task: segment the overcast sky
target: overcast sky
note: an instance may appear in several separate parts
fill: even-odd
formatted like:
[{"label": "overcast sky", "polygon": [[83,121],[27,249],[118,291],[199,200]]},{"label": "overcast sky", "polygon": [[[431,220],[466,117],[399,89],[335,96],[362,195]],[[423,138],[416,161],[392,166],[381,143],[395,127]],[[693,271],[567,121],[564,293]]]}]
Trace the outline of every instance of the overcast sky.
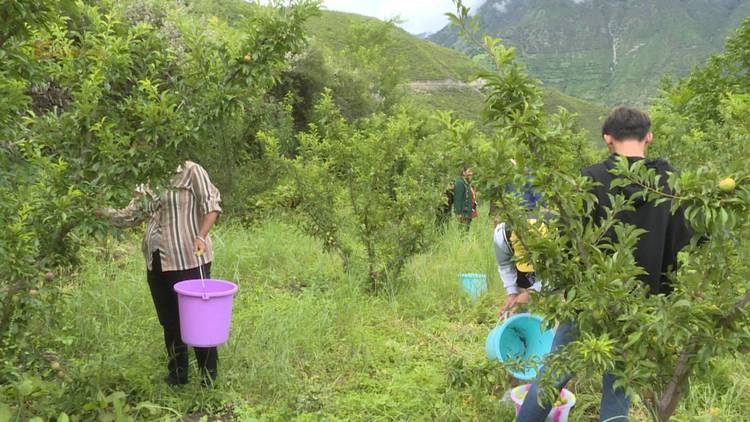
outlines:
[{"label": "overcast sky", "polygon": [[[411,33],[416,34],[427,32],[436,32],[448,23],[448,19],[443,14],[447,12],[455,13],[455,8],[451,0],[323,0],[323,7],[330,10],[344,11],[384,19],[399,17],[403,21],[400,26]],[[464,0],[464,4],[470,7],[474,10],[486,0]]]}]

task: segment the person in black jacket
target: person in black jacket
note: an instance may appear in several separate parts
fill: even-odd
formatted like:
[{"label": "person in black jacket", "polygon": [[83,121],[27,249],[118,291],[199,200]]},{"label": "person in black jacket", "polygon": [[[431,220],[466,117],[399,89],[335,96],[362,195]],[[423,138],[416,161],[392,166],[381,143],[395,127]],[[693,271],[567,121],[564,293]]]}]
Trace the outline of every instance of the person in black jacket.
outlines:
[{"label": "person in black jacket", "polygon": [[[661,176],[663,192],[670,193],[666,181],[669,172],[675,171],[665,160],[645,158],[647,147],[652,143],[653,135],[650,131],[651,122],[647,114],[633,108],[621,107],[614,110],[606,119],[602,128],[602,136],[611,154],[608,159],[582,170],[582,174],[597,182],[593,192],[598,201],[590,216],[596,224],[605,218],[607,209],[611,208],[609,195],[622,195],[631,199],[641,188],[635,184],[624,187],[611,188],[611,183],[615,177],[610,171],[621,156],[631,164],[644,159],[647,167],[652,168]],[[670,201],[656,205],[637,196],[633,202],[634,210],[617,213],[616,218],[621,222],[631,224],[647,231],[639,237],[634,253],[636,263],[646,271],[638,278],[648,285],[650,294],[669,294],[672,290],[667,273],[673,269],[677,261],[677,253],[691,241],[692,233],[680,208],[672,215]],[[615,377],[606,373],[603,378],[600,421],[627,421],[629,399],[622,388],[614,388]],[[517,417],[518,422],[544,421],[551,410],[551,404],[540,407],[537,403],[537,388],[536,383],[529,392]],[[571,323],[562,323],[556,332],[552,351],[576,338]],[[568,375],[557,386],[561,388],[569,381]],[[607,235],[614,241],[614,230]]]}]

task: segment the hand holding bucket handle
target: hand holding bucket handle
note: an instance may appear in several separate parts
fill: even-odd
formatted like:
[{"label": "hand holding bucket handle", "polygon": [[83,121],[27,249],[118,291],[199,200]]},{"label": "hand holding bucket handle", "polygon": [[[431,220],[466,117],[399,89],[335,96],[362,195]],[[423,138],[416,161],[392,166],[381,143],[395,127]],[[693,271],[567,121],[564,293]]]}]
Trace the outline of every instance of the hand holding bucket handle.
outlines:
[{"label": "hand holding bucket handle", "polygon": [[195,252],[196,257],[198,257],[200,262],[199,263],[199,269],[201,277],[201,281],[202,291],[203,292],[202,297],[203,300],[208,300],[209,298],[206,291],[205,283],[205,279],[203,271],[203,264],[202,249],[198,248],[197,248]]},{"label": "hand holding bucket handle", "polygon": [[200,235],[196,236],[194,240],[195,254],[197,256],[201,256],[204,251],[206,250],[207,246],[207,242],[206,238],[202,237]]}]

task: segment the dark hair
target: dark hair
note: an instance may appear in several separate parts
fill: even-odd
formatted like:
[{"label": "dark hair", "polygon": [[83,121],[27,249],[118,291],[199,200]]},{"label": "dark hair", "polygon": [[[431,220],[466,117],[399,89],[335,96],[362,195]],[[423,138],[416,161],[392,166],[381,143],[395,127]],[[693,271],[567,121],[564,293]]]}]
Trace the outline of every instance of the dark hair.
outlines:
[{"label": "dark hair", "polygon": [[643,140],[650,131],[651,123],[649,116],[644,112],[633,108],[623,107],[618,107],[609,114],[602,127],[602,135],[610,135],[616,140],[620,141],[628,139],[632,139]]}]

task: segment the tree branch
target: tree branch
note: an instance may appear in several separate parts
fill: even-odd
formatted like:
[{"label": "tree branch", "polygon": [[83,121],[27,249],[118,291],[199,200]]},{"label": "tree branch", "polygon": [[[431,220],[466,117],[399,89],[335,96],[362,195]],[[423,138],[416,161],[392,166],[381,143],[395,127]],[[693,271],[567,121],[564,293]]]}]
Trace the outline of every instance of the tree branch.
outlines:
[{"label": "tree branch", "polygon": [[[695,364],[689,361],[690,357],[694,355],[696,351],[696,340],[690,342],[680,356],[672,378],[657,404],[657,410],[656,415],[658,420],[664,422],[668,421],[671,417],[684,394],[686,385],[689,377]],[[733,323],[741,314],[742,309],[746,307],[750,301],[750,289],[749,289],[740,300],[732,306],[731,310],[722,318],[717,321],[716,328],[724,327]]]},{"label": "tree branch", "polygon": [[7,295],[3,303],[3,313],[0,319],[0,335],[6,332],[10,323],[15,307],[13,303],[13,300],[16,294],[29,285],[26,280],[20,279],[13,285],[5,289]]}]

